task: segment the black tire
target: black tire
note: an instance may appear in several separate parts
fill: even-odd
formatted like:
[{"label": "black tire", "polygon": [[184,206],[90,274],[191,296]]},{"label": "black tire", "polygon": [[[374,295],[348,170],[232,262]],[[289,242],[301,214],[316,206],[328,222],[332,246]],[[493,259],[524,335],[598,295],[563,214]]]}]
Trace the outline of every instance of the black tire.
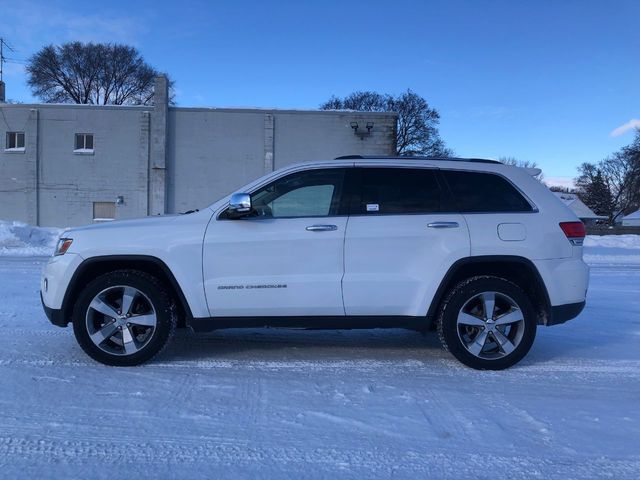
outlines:
[{"label": "black tire", "polygon": [[[535,338],[537,326],[535,311],[529,298],[517,285],[505,279],[491,276],[476,276],[458,283],[449,293],[440,308],[437,323],[438,332],[443,347],[462,363],[474,369],[499,370],[507,368],[519,362],[529,351]],[[475,308],[475,312],[482,311],[478,319],[484,322],[484,326],[463,325],[458,320],[458,316],[467,311],[473,315],[474,310],[466,310]],[[507,312],[515,312],[520,308],[516,317],[522,317],[522,321],[516,323],[497,326],[498,319]],[[483,298],[489,298],[493,295],[495,302],[493,313],[501,312],[494,321],[486,322],[487,303],[483,303]],[[480,351],[475,354],[471,352],[481,344]],[[503,347],[500,341],[504,342],[506,348]],[[477,310],[483,305],[483,310]],[[504,341],[506,337],[510,343]]]},{"label": "black tire", "polygon": [[[104,364],[114,366],[131,366],[138,365],[150,360],[161,352],[169,342],[175,332],[177,321],[176,305],[165,285],[155,277],[144,272],[133,270],[118,270],[104,274],[90,282],[81,292],[75,304],[73,312],[73,325],[75,337],[83,350],[93,359]],[[99,295],[109,295],[112,291],[115,299],[119,288],[129,288],[137,291],[132,300],[130,309],[148,310],[146,317],[154,316],[155,323],[153,327],[127,324],[117,328],[121,330],[110,335],[98,346],[91,338],[90,328],[103,329],[106,324],[114,324],[118,321],[127,322],[125,318],[105,315],[90,306]],[[133,353],[125,352],[124,327],[136,340],[142,337],[143,341],[139,343],[127,337],[135,346],[130,349],[139,348]],[[108,306],[117,308],[117,299]],[[132,313],[132,323],[137,315]],[[124,295],[120,304],[124,302]]]}]

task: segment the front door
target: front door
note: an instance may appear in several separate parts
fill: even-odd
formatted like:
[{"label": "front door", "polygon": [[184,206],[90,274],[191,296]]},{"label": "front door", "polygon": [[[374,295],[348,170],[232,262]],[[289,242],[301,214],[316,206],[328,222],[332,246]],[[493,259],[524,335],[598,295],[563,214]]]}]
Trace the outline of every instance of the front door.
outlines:
[{"label": "front door", "polygon": [[271,316],[344,315],[341,286],[344,267],[344,236],[348,219],[342,198],[345,185],[345,168],[323,168],[295,172],[281,177],[251,193],[253,211],[250,216],[240,219],[227,219],[224,213],[211,221],[205,235],[203,250],[203,270],[205,291],[211,316],[224,317],[247,316]]}]

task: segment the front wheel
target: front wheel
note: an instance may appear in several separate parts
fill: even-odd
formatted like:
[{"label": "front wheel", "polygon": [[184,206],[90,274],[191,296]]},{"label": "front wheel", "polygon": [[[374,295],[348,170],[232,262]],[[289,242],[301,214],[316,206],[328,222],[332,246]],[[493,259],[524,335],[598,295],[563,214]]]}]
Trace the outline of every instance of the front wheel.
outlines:
[{"label": "front wheel", "polygon": [[461,282],[453,288],[443,303],[438,316],[438,332],[443,346],[465,365],[477,369],[501,370],[518,363],[529,351],[535,338],[537,323],[534,309],[527,295],[515,284],[499,277],[477,276]]},{"label": "front wheel", "polygon": [[175,304],[165,287],[158,279],[146,273],[134,270],[119,270],[102,275],[88,284],[78,297],[73,314],[73,324],[75,336],[80,346],[93,359],[108,365],[121,366],[130,366],[137,365],[149,360],[160,352],[166,345],[175,331],[177,320]]}]

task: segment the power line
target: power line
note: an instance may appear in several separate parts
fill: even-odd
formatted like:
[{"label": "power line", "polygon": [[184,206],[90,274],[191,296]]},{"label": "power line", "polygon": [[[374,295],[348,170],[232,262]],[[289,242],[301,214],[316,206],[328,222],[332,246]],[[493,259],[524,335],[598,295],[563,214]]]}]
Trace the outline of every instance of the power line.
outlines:
[{"label": "power line", "polygon": [[5,38],[0,37],[0,81],[3,81],[3,67],[4,63],[6,63],[8,59],[4,56],[4,47],[5,47],[10,51],[15,53],[15,50],[3,39]]}]

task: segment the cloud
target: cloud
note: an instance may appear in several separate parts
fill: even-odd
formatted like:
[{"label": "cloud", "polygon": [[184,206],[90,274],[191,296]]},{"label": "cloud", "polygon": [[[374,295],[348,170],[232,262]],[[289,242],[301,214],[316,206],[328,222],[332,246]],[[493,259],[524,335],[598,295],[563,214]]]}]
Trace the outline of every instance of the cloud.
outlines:
[{"label": "cloud", "polygon": [[617,137],[622,135],[631,130],[636,129],[640,129],[640,119],[632,119],[627,122],[621,125],[612,131],[610,134],[611,137]]},{"label": "cloud", "polygon": [[141,37],[148,32],[146,19],[102,9],[100,12],[86,14],[75,8],[61,9],[41,0],[24,0],[20,2],[11,3],[2,6],[2,16],[6,23],[3,33],[18,52],[16,56],[24,58],[47,44],[59,44],[68,41],[126,43],[136,45]]}]

